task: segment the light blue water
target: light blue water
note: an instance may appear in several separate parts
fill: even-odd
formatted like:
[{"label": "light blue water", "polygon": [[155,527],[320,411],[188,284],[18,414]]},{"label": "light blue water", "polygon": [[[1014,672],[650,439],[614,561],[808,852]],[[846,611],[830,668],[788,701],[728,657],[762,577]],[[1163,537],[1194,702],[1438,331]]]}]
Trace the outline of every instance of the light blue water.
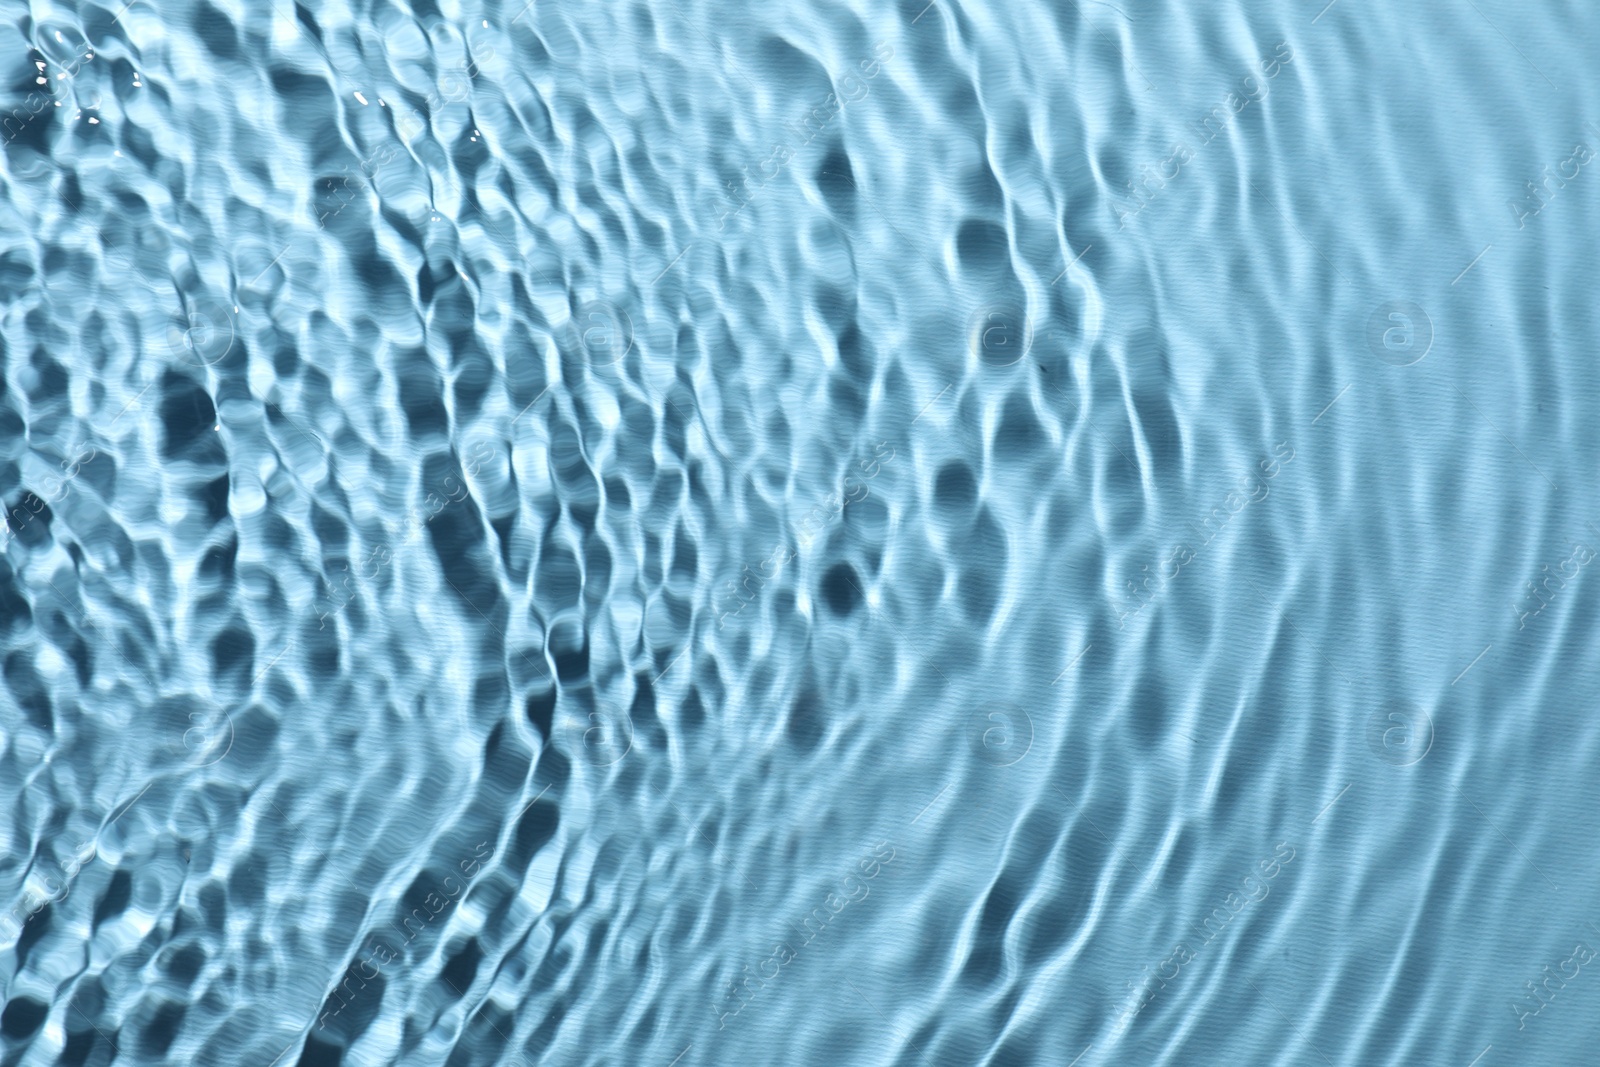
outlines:
[{"label": "light blue water", "polygon": [[1600,546],[1596,253],[1600,219],[1600,13],[1580,2],[1110,4],[1091,0],[733,3],[7,3],[0,25],[0,496],[6,505],[0,620],[0,1065],[1126,1065],[1589,1065],[1600,1036],[1600,729],[1594,557]]}]

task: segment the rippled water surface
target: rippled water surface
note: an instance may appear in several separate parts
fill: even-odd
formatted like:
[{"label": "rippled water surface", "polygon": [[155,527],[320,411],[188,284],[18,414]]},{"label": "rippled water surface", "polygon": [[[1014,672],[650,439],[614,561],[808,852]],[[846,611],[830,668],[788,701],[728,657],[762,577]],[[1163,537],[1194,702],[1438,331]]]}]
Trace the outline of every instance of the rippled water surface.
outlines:
[{"label": "rippled water surface", "polygon": [[1600,655],[1596,237],[1600,230],[1600,15],[1590,4],[875,0],[787,4],[430,0],[6,3],[0,26],[0,813],[0,1065],[1041,1065],[1558,1065],[1593,1063],[1600,1034]]}]

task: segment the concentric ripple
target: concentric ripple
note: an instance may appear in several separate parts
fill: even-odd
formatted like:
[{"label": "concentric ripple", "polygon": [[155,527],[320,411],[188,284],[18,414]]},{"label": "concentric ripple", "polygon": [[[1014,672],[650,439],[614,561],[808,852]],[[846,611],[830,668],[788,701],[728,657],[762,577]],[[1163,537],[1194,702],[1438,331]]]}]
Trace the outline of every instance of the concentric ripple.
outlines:
[{"label": "concentric ripple", "polygon": [[0,1049],[0,1065],[818,1065],[1567,1064],[1590,1062],[1600,1011],[1595,789],[1594,470],[1599,20],[1581,5],[1151,4],[894,0],[767,6],[710,2],[12,3],[0,30],[0,539]]}]

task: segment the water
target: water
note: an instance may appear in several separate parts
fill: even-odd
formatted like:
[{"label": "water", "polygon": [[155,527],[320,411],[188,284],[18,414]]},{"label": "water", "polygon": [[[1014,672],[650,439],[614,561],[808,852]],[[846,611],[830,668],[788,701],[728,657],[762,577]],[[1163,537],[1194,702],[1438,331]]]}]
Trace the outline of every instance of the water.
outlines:
[{"label": "water", "polygon": [[1596,688],[1595,283],[1600,20],[1585,5],[950,3],[419,4],[9,5],[0,190],[0,494],[8,510],[0,588],[1,1063],[10,1064],[874,1065],[1569,1064],[1589,1062],[1600,1031]]}]

